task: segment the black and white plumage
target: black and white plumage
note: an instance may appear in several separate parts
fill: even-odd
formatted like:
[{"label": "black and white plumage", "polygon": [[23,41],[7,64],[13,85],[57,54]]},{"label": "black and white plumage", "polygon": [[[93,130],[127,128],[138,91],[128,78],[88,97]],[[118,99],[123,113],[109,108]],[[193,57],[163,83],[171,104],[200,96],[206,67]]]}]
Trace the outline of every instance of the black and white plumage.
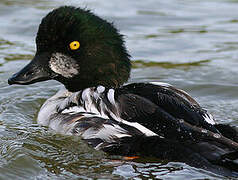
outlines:
[{"label": "black and white plumage", "polygon": [[131,66],[130,57],[125,47],[122,37],[114,26],[89,11],[84,9],[65,6],[55,9],[43,18],[36,37],[37,51],[31,62],[8,80],[8,84],[17,84],[26,85],[52,79],[60,82],[66,87],[44,103],[38,115],[38,123],[50,127],[59,133],[79,136],[96,149],[105,151],[109,154],[150,156],[168,160],[184,162],[192,166],[205,169],[222,175],[238,177],[238,132],[235,128],[228,125],[216,124],[214,118],[196,102],[193,98],[183,91],[165,83],[135,83],[122,86],[129,79]]},{"label": "black and white plumage", "polygon": [[[100,86],[85,89],[74,93],[70,93],[66,90],[57,94],[48,100],[42,107],[38,117],[38,122],[51,128],[61,133],[81,136],[86,141],[96,149],[103,150],[112,154],[129,155],[138,155],[153,156],[164,159],[183,161],[191,165],[199,167],[199,163],[202,163],[205,169],[216,171],[227,171],[228,175],[233,173],[223,167],[218,166],[221,162],[229,164],[226,166],[237,168],[238,166],[235,161],[228,159],[218,159],[224,156],[235,151],[238,147],[238,140],[236,130],[233,135],[234,141],[225,137],[231,134],[225,131],[221,127],[217,126],[211,114],[200,107],[198,103],[185,92],[170,85],[165,83],[134,83],[114,89],[107,88]],[[45,120],[45,114],[48,109],[52,114]],[[183,155],[179,155],[179,151],[184,151]],[[52,110],[47,108],[54,105]],[[202,151],[203,147],[206,150]]]}]

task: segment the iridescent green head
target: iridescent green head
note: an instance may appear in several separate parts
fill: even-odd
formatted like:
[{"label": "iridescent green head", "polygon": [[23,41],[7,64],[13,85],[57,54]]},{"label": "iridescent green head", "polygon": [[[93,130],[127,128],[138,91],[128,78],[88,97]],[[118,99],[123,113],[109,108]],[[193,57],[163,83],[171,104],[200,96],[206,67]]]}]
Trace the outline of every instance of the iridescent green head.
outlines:
[{"label": "iridescent green head", "polygon": [[64,6],[54,10],[44,17],[39,27],[36,39],[37,50],[34,58],[28,65],[19,72],[13,75],[9,80],[9,84],[30,84],[41,81],[52,79],[56,80],[64,84],[67,89],[71,91],[77,91],[84,88],[100,85],[103,85],[107,87],[118,87],[128,80],[131,66],[128,53],[127,53],[122,36],[118,32],[111,23],[108,22],[95,15],[88,10],[68,6]]}]

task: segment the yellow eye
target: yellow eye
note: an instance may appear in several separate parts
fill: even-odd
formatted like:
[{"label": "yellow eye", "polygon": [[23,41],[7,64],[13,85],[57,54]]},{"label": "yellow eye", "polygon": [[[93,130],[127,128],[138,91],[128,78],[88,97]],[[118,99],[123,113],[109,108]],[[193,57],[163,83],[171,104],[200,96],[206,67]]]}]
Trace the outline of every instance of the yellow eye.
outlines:
[{"label": "yellow eye", "polygon": [[71,50],[76,50],[80,47],[80,43],[78,41],[74,41],[69,44]]}]

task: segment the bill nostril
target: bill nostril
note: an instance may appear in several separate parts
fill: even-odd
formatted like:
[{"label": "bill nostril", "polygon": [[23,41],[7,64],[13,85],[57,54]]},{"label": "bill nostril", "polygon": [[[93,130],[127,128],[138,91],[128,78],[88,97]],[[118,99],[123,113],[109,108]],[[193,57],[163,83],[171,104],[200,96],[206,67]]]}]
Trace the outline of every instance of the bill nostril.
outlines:
[{"label": "bill nostril", "polygon": [[34,59],[22,69],[18,72],[13,75],[13,76],[9,78],[8,83],[10,85],[14,84],[18,84],[23,85],[32,84],[36,82],[40,82],[41,81],[50,79],[50,78],[47,71],[45,71],[43,67],[39,64],[37,63],[39,62]]},{"label": "bill nostril", "polygon": [[34,73],[34,71],[32,70],[28,71],[27,71],[24,76],[27,77],[28,76],[32,76]]}]

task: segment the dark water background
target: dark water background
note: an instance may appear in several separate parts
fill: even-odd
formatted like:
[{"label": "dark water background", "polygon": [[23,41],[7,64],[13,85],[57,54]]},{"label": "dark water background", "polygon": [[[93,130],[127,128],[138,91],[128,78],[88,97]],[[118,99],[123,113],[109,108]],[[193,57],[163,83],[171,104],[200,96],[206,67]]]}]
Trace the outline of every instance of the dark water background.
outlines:
[{"label": "dark water background", "polygon": [[126,178],[143,179],[149,178],[174,179],[202,179],[207,178],[211,179],[224,178],[205,171],[190,167],[182,163],[168,162],[159,162],[152,159],[146,159],[138,161],[126,161],[111,157],[87,147],[79,138],[59,135],[47,129],[36,124],[36,115],[42,103],[59,89],[60,85],[53,81],[46,82],[25,86],[8,86],[7,81],[8,77],[20,69],[33,57],[35,50],[34,40],[38,25],[42,17],[53,8],[66,4],[89,8],[99,15],[115,24],[125,36],[126,44],[133,58],[134,66],[131,76],[130,82],[147,81],[161,81],[170,83],[187,91],[200,102],[202,106],[209,110],[220,123],[228,123],[238,126],[238,0],[209,0],[205,1],[189,0],[171,0],[161,1],[153,0],[139,1],[117,0],[113,1],[109,0],[58,1],[36,0],[0,0],[0,179],[122,179]]}]

